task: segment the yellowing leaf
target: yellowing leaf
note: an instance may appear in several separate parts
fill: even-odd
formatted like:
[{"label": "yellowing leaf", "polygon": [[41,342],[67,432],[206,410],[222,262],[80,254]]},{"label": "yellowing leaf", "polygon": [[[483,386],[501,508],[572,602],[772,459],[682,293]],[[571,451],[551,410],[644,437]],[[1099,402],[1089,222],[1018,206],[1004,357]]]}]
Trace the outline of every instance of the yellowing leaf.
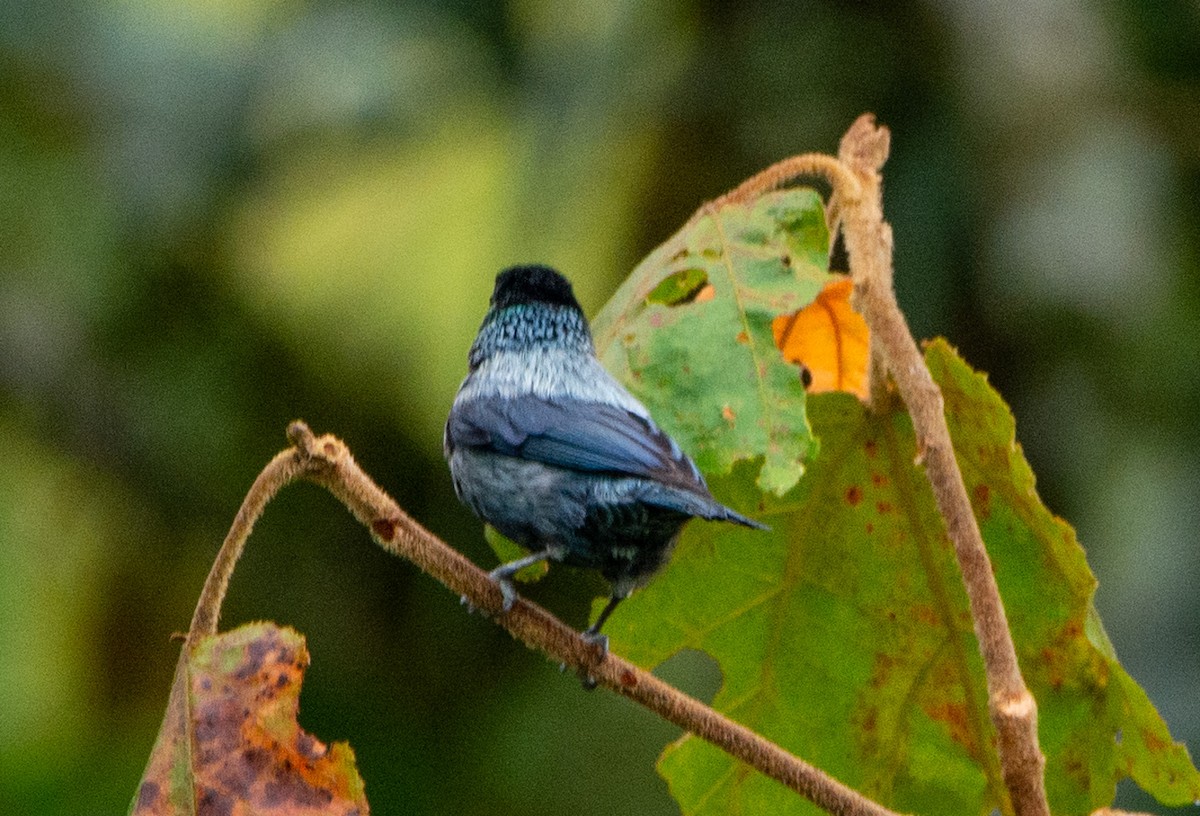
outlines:
[{"label": "yellowing leaf", "polygon": [[773,322],[774,339],[787,361],[802,365],[810,372],[809,393],[845,391],[866,399],[868,395],[867,371],[869,352],[869,330],[862,316],[851,308],[849,300],[852,284],[848,278],[840,278],[827,283],[813,302],[793,314],[777,317]]},{"label": "yellowing leaf", "polygon": [[180,658],[165,718],[131,811],[132,816],[169,816],[200,813],[245,814],[268,816],[366,815],[368,811],[363,782],[355,767],[352,749],[344,742],[327,746],[300,729],[296,720],[301,680],[310,660],[302,636],[292,630],[261,622],[200,640]]}]

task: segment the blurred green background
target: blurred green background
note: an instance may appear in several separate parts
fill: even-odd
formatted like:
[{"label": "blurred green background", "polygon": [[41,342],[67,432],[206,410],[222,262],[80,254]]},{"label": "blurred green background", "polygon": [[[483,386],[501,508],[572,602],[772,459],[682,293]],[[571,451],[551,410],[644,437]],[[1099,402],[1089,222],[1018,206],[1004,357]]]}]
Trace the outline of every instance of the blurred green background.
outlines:
[{"label": "blurred green background", "polygon": [[[476,521],[455,502],[440,451],[441,426],[498,268],[520,261],[550,262],[568,273],[591,314],[625,274],[700,205],[776,159],[807,150],[829,151],[859,112],[873,111],[894,131],[884,201],[895,230],[898,295],[918,336],[947,335],[1010,401],[1046,503],[1076,525],[1101,584],[1096,601],[1123,662],[1148,691],[1179,738],[1200,749],[1197,523],[1200,512],[1200,9],[1195,2],[703,2],[354,2],[6,0],[0,7],[0,435],[7,453],[0,474],[0,814],[124,813],[148,756],[165,704],[178,648],[167,636],[186,627],[206,571],[245,491],[296,417],[344,438],[368,471],[420,520],[484,566],[492,563]],[[383,555],[327,494],[302,485],[286,491],[262,519],[232,583],[223,624],[270,618],[305,632],[314,660],[303,693],[301,723],[323,740],[351,740],[376,813],[668,814],[676,811],[651,763],[675,731],[609,693],[588,694],[406,563]],[[530,594],[581,626],[598,581],[560,568]],[[712,694],[718,677],[695,658],[667,667],[668,675],[698,694]],[[1149,807],[1125,782],[1122,803]]]}]

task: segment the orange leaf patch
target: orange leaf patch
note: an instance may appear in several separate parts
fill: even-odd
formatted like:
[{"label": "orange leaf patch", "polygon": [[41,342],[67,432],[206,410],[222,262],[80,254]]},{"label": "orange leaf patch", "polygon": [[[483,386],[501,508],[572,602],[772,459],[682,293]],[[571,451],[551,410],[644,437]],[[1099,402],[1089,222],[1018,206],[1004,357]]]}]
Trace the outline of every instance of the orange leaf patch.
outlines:
[{"label": "orange leaf patch", "polygon": [[863,318],[851,308],[849,301],[852,285],[849,279],[843,278],[828,283],[811,304],[790,315],[781,315],[772,322],[775,341],[787,360],[804,366],[811,375],[810,393],[846,391],[865,399],[868,395],[867,368],[869,349],[869,330]]}]

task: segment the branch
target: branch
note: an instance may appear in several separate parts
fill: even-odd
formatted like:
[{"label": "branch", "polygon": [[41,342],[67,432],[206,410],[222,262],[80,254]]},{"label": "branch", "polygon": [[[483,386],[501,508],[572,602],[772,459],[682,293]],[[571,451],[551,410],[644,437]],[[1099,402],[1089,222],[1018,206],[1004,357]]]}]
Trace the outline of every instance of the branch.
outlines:
[{"label": "branch", "polygon": [[188,645],[194,645],[199,637],[216,635],[220,611],[233,570],[256,521],[261,515],[266,505],[282,487],[295,480],[305,465],[293,448],[276,455],[258,476],[248,492],[220,549],[207,577],[191,621],[187,638]]},{"label": "branch", "polygon": [[[892,232],[882,215],[880,168],[888,156],[888,130],[876,126],[872,115],[861,116],[843,137],[838,159],[858,179],[854,187],[838,188],[840,175],[833,180],[855,287],[856,308],[862,313],[871,331],[872,368],[884,361],[911,416],[921,458],[954,549],[969,599],[975,631],[986,669],[990,717],[997,731],[1002,774],[1017,816],[1049,816],[1043,776],[1045,762],[1037,741],[1037,704],[1023,681],[994,574],[959,471],[945,419],[941,392],[933,381],[897,303],[892,284]],[[872,400],[883,400],[883,370],[872,373]]]},{"label": "branch", "polygon": [[611,652],[604,656],[570,627],[539,606],[520,598],[508,613],[501,613],[501,591],[485,572],[413,520],[359,468],[344,443],[329,434],[316,438],[306,424],[296,421],[287,428],[293,447],[277,454],[256,479],[238,513],[206,581],[187,639],[190,645],[203,635],[215,634],[219,611],[232,571],[257,518],[278,490],[298,478],[313,481],[337,497],[371,532],[377,543],[389,552],[409,560],[489,616],[519,640],[651,710],[659,716],[704,739],[802,795],[830,813],[852,816],[898,816],[767,740]]}]

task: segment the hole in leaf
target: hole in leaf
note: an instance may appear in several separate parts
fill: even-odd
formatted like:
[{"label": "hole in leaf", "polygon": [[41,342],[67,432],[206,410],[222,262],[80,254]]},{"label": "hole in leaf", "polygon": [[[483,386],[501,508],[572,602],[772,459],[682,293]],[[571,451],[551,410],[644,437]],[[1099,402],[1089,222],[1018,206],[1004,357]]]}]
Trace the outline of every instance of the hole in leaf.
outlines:
[{"label": "hole in leaf", "polygon": [[682,305],[696,301],[710,300],[714,291],[708,283],[707,271],[697,268],[690,268],[673,273],[663,280],[646,298],[648,303],[658,303],[670,306]]},{"label": "hole in leaf", "polygon": [[710,703],[723,683],[723,676],[719,665],[709,654],[693,649],[683,649],[667,659],[653,671],[656,676],[705,703]]}]

